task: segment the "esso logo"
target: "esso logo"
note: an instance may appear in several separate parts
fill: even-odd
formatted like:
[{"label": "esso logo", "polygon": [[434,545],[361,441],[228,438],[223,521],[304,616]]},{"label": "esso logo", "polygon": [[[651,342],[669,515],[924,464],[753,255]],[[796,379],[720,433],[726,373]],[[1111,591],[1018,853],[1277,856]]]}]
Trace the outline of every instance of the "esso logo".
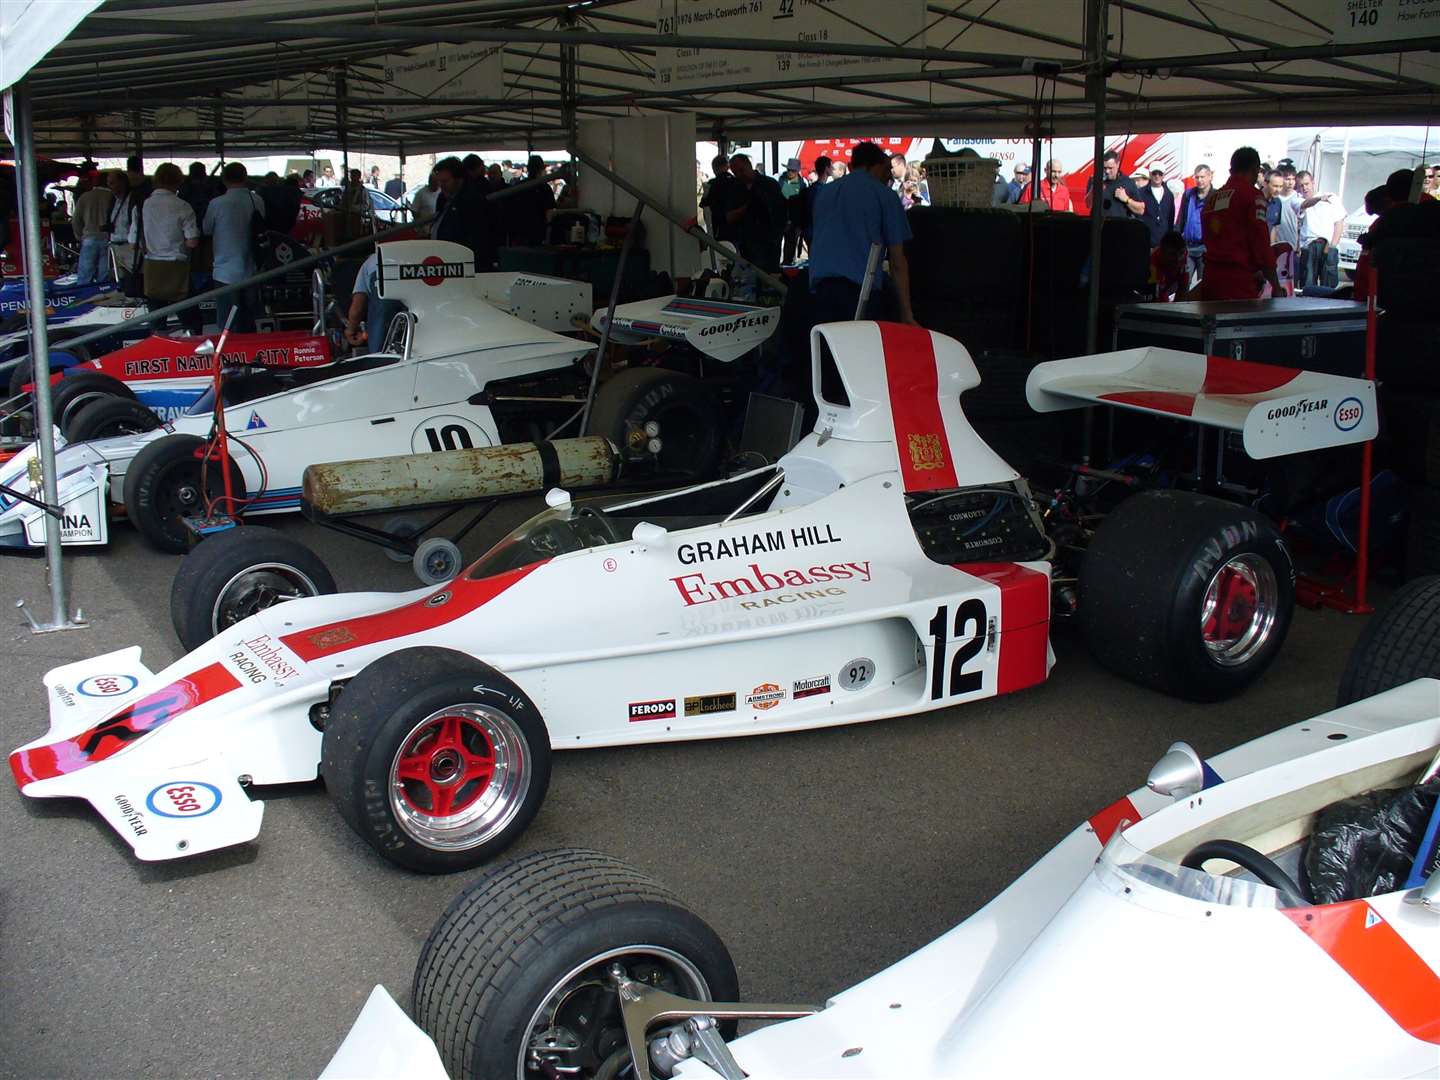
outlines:
[{"label": "esso logo", "polygon": [[146,804],[150,811],[158,816],[172,818],[190,818],[203,816],[212,812],[220,805],[222,798],[220,790],[213,785],[204,782],[183,780],[160,785],[152,790],[147,797]]},{"label": "esso logo", "polygon": [[1364,409],[1362,404],[1357,398],[1349,397],[1340,402],[1336,407],[1334,414],[1334,424],[1340,431],[1350,431],[1358,426],[1364,415]]},{"label": "esso logo", "polygon": [[76,690],[84,696],[101,697],[117,696],[130,692],[139,684],[137,678],[130,675],[99,675],[86,678],[77,685]]}]

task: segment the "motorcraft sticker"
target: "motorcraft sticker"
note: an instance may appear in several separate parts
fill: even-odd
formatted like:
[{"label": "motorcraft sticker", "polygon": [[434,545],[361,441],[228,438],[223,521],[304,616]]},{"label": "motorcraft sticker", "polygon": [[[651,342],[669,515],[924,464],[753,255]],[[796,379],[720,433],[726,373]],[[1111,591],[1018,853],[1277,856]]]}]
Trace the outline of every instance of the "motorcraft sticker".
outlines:
[{"label": "motorcraft sticker", "polygon": [[77,685],[76,689],[80,694],[91,697],[104,697],[117,696],[130,692],[138,685],[138,679],[133,675],[123,674],[121,675],[99,675],[86,678]]},{"label": "motorcraft sticker", "polygon": [[673,719],[676,715],[676,699],[662,699],[656,700],[630,703],[628,707],[630,722],[645,721],[661,719]]},{"label": "motorcraft sticker", "polygon": [[706,715],[718,713],[735,711],[737,706],[737,695],[733,693],[687,696],[684,700],[684,716]]},{"label": "motorcraft sticker", "polygon": [[786,691],[776,683],[762,683],[754,688],[745,698],[746,704],[755,709],[761,711],[772,709],[783,701],[786,696]]},{"label": "motorcraft sticker", "polygon": [[222,801],[222,795],[218,787],[201,781],[183,780],[160,785],[151,790],[146,799],[146,805],[150,811],[162,817],[175,818],[193,818],[207,815],[217,809]]},{"label": "motorcraft sticker", "polygon": [[864,657],[851,660],[842,666],[836,680],[841,689],[847,691],[859,691],[869,684],[873,679],[877,668],[873,660]]},{"label": "motorcraft sticker", "polygon": [[796,700],[821,695],[828,695],[831,691],[831,681],[829,675],[822,675],[793,681],[791,695]]}]

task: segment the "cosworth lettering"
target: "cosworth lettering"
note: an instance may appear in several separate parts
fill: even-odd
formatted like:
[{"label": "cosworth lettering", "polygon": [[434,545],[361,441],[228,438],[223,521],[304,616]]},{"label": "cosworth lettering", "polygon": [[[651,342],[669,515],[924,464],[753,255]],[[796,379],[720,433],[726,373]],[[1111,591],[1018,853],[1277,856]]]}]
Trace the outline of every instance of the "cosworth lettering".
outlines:
[{"label": "cosworth lettering", "polygon": [[777,530],[725,537],[715,541],[700,541],[678,545],[676,551],[679,562],[688,566],[703,562],[781,551],[791,548],[816,546],[841,541],[830,525],[805,527],[789,530]]},{"label": "cosworth lettering", "polygon": [[1272,420],[1302,416],[1310,413],[1328,409],[1329,405],[1328,399],[1302,399],[1289,405],[1270,409],[1266,415],[1268,420]]},{"label": "cosworth lettering", "polygon": [[805,588],[837,581],[859,580],[868,583],[872,577],[869,560],[861,562],[846,562],[769,572],[753,562],[747,569],[748,573],[732,578],[710,579],[703,573],[690,573],[671,578],[686,606],[690,606],[765,594],[792,588]]}]

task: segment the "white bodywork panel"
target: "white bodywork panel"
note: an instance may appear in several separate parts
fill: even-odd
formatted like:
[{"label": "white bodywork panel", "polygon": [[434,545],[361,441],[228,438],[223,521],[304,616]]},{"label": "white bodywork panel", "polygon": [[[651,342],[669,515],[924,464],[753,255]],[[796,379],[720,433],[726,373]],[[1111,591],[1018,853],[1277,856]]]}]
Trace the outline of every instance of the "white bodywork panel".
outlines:
[{"label": "white bodywork panel", "polygon": [[592,286],[587,282],[522,272],[477,272],[475,279],[479,295],[488,303],[533,325],[561,333],[572,332],[583,326],[590,313]]},{"label": "white bodywork panel", "polygon": [[[686,343],[705,355],[724,361],[736,360],[765,341],[778,329],[781,308],[763,307],[728,301],[672,296],[663,297],[617,305],[611,335],[613,340],[624,343],[634,343],[654,338]],[[600,308],[594,312],[590,325],[598,332],[604,329],[608,308]]]},{"label": "white bodywork panel", "polygon": [[[243,620],[153,676],[144,673],[133,693],[106,716],[78,715],[52,701],[52,731],[10,755],[12,770],[27,796],[81,796],[101,807],[122,793],[132,807],[177,774],[178,763],[218,791],[223,806],[240,796],[215,776],[248,777],[257,785],[311,780],[316,774],[322,736],[309,721],[309,709],[376,658],[413,646],[438,646],[469,653],[512,677],[535,703],[557,749],[798,730],[932,710],[1033,686],[1048,676],[1049,565],[1044,562],[935,562],[922,549],[905,500],[910,483],[957,485],[950,462],[969,457],[965,483],[1000,484],[1015,476],[965,425],[948,387],[974,369],[961,347],[917,327],[887,338],[881,353],[843,327],[823,328],[843,369],[891,367],[896,387],[928,387],[929,405],[900,402],[893,423],[926,429],[928,455],[948,467],[915,471],[897,462],[893,440],[852,443],[840,436],[804,444],[774,467],[689,490],[608,503],[602,516],[622,539],[520,549],[514,538],[496,544],[497,558],[522,549],[525,560],[481,572],[490,556],[448,584],[404,593],[347,593],[290,601]],[[728,483],[745,492],[800,462],[816,476],[832,454],[863,475],[806,500],[781,500],[744,516],[691,526],[693,511],[665,508],[689,497],[711,500]],[[73,699],[81,681],[129,673],[109,656],[66,666],[52,675]],[[246,839],[223,814],[194,818],[208,848]],[[526,530],[566,526],[585,514],[567,504],[526,524]],[[644,543],[623,537],[651,519],[679,523]],[[117,827],[145,857],[161,857],[131,827]],[[172,858],[199,849],[199,836],[186,849],[166,848]],[[74,449],[93,455],[104,442]]]},{"label": "white bodywork panel", "polygon": [[1374,382],[1366,380],[1151,346],[1037,364],[1027,380],[1027,401],[1039,413],[1103,404],[1183,420],[1242,434],[1245,451],[1252,458],[1261,459],[1369,441],[1379,433]]}]

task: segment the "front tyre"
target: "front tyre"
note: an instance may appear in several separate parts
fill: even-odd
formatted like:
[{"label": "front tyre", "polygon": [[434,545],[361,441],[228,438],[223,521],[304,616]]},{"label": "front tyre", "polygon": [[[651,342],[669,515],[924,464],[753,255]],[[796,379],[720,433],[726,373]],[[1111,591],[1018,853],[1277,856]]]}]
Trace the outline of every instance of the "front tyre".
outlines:
[{"label": "front tyre", "polygon": [[1337,708],[1420,678],[1440,678],[1440,575],[1414,579],[1398,590],[1370,618],[1351,652],[1342,677],[1337,697]]},{"label": "front tyre", "polygon": [[[536,1079],[559,1075],[592,1078],[623,1075],[630,1062],[612,970],[617,964],[625,977],[695,1000],[736,1001],[740,994],[734,964],[718,935],[665,887],[614,858],[597,852],[571,849],[532,853],[491,869],[457,896],[430,932],[417,965],[412,995],[414,1018],[433,1038],[452,1077]],[[735,1034],[732,1022],[719,1026],[727,1039]]]},{"label": "front tyre", "polygon": [[1080,577],[1079,615],[1091,652],[1105,667],[1137,682],[1192,701],[1216,701],[1238,694],[1261,676],[1281,648],[1294,611],[1294,569],[1286,546],[1267,520],[1248,509],[1207,496],[1182,491],[1150,491],[1126,500],[1102,522],[1085,554]]},{"label": "front tyre", "polygon": [[[184,553],[188,549],[189,537],[183,518],[203,515],[218,499],[223,505],[224,483],[219,460],[203,460],[207,441],[196,435],[169,434],[145,445],[131,462],[124,479],[124,501],[128,517],[145,538],[159,550],[174,554]],[[230,463],[233,493],[237,499],[243,498],[245,491],[243,476],[232,459]]]},{"label": "front tyre", "polygon": [[462,652],[434,647],[403,649],[372,662],[343,689],[326,726],[322,744],[321,775],[342,818],[383,857],[402,867],[424,873],[447,873],[471,868],[489,860],[512,843],[535,816],[549,784],[551,752],[547,729],[536,707],[516,684],[489,666]]},{"label": "front tyre", "polygon": [[182,559],[172,586],[170,606],[174,629],[183,647],[193,650],[222,631],[257,612],[288,600],[336,593],[337,586],[327,567],[308,547],[270,528],[242,525],[206,539]]}]

